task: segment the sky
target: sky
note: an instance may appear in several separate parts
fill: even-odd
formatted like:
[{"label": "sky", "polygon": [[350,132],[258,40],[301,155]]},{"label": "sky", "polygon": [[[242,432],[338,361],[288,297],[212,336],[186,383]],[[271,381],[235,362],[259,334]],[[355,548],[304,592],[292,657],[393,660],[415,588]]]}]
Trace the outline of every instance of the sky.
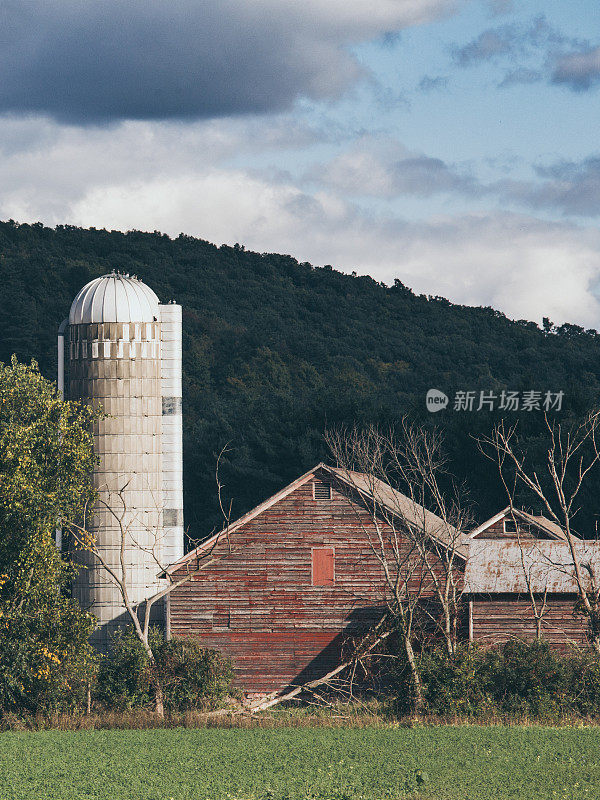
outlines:
[{"label": "sky", "polygon": [[181,232],[221,244],[239,243],[255,251],[289,253],[299,260],[371,276],[390,285],[397,278],[417,292],[447,297],[453,302],[496,307],[512,318],[569,322],[600,329],[600,10],[593,0],[233,0],[0,0],[0,219],[125,230],[159,230],[175,237]]}]

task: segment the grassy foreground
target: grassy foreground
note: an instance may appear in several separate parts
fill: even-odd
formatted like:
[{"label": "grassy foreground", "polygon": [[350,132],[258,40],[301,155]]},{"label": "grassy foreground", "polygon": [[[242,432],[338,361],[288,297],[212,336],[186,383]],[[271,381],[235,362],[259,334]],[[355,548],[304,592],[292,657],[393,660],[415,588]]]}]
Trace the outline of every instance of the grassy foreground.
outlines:
[{"label": "grassy foreground", "polygon": [[488,727],[444,727],[336,729],[168,729],[148,730],[4,732],[0,734],[0,800],[197,800],[229,798],[277,798],[335,800],[346,798],[392,798],[415,797],[439,800],[570,800],[600,798],[600,728]]}]

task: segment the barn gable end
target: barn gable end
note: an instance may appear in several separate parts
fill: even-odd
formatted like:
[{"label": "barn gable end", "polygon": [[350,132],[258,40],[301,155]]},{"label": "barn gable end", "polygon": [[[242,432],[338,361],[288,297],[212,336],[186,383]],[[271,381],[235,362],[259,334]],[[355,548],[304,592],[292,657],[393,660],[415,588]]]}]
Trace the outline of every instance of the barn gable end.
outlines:
[{"label": "barn gable end", "polygon": [[[380,619],[385,609],[385,584],[380,563],[374,555],[365,530],[373,529],[373,521],[362,504],[353,499],[353,491],[330,469],[321,464],[232,525],[228,534],[212,540],[210,558],[217,560],[169,595],[171,635],[198,636],[205,646],[217,648],[233,658],[237,685],[250,692],[266,692],[321,676],[337,666],[341,655],[349,649],[348,639],[357,636]],[[200,553],[190,554],[168,570],[173,578],[182,577]]]},{"label": "barn gable end", "polygon": [[542,515],[534,515],[521,509],[507,507],[500,512],[483,523],[468,535],[472,539],[509,540],[565,540],[565,534],[557,524]]}]

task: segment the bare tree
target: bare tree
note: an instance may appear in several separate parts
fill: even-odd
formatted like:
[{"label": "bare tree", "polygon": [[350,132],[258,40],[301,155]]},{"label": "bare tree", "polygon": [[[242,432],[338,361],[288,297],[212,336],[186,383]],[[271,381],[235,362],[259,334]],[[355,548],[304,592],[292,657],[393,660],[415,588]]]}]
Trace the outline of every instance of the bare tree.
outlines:
[{"label": "bare tree", "polygon": [[[226,507],[223,498],[223,485],[220,478],[220,464],[227,447],[223,447],[217,458],[215,473],[218,503],[225,522],[223,535],[214,540],[212,545],[199,553],[197,558],[182,565],[186,574],[175,579],[167,570],[169,564],[163,562],[161,557],[164,532],[158,527],[143,527],[145,541],[141,542],[135,530],[140,528],[140,517],[127,506],[127,488],[130,480],[124,480],[121,486],[113,491],[105,489],[97,496],[95,509],[106,510],[117,527],[119,540],[119,556],[117,565],[110,562],[95,536],[91,533],[86,524],[89,514],[85,513],[82,524],[71,521],[68,528],[76,549],[91,553],[117,589],[130,622],[148,657],[151,667],[156,667],[156,659],[149,640],[152,612],[155,605],[174,590],[186,583],[220,558],[212,555],[216,546],[225,536],[230,548],[229,533],[231,503]],[[142,554],[149,555],[156,566],[156,576],[160,575],[163,586],[148,597],[141,599],[132,599],[132,585],[131,566],[128,562],[128,554],[132,549]],[[164,716],[164,705],[162,688],[155,669],[155,708],[160,717]]]},{"label": "bare tree", "polygon": [[497,463],[500,475],[512,506],[516,491],[523,488],[541,502],[551,520],[560,526],[564,533],[569,550],[578,598],[578,607],[587,619],[590,643],[596,652],[600,654],[600,585],[595,579],[591,565],[583,562],[577,547],[578,538],[574,533],[574,519],[579,509],[577,502],[582,487],[600,460],[599,442],[600,432],[600,409],[588,413],[582,422],[567,428],[545,416],[546,437],[544,463],[531,463],[523,449],[517,431],[517,426],[506,426],[503,420],[496,426],[490,437],[482,438],[479,443],[482,452]]},{"label": "bare tree", "polygon": [[542,638],[544,617],[549,609],[547,600],[548,596],[548,580],[549,572],[546,570],[546,580],[543,586],[538,586],[536,571],[531,559],[527,559],[521,537],[518,538],[521,558],[521,563],[528,597],[535,624],[536,638],[539,642]]},{"label": "bare tree", "polygon": [[369,525],[362,524],[363,516],[356,514],[371,553],[381,567],[388,616],[395,621],[411,672],[417,710],[423,703],[423,689],[414,648],[417,633],[423,633],[421,622],[426,617],[442,635],[449,655],[454,655],[457,639],[457,623],[462,585],[457,564],[461,549],[462,530],[467,526],[468,517],[457,497],[448,502],[439,481],[445,470],[446,463],[441,451],[441,436],[403,420],[398,430],[382,431],[375,426],[359,429],[331,431],[326,434],[326,440],[345,481],[354,487],[360,506],[369,513]]}]

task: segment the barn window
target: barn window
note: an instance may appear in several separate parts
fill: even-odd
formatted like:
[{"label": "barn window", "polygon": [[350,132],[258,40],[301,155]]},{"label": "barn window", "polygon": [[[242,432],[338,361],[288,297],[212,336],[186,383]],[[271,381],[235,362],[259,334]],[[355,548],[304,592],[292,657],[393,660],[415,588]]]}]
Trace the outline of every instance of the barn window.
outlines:
[{"label": "barn window", "polygon": [[329,586],[334,585],[334,548],[330,547],[324,547],[322,548],[313,548],[312,553],[312,586]]},{"label": "barn window", "polygon": [[321,482],[317,481],[313,483],[314,500],[327,500],[331,499],[331,484],[326,482]]},{"label": "barn window", "polygon": [[504,533],[517,533],[517,526],[515,520],[511,519],[504,519]]}]

